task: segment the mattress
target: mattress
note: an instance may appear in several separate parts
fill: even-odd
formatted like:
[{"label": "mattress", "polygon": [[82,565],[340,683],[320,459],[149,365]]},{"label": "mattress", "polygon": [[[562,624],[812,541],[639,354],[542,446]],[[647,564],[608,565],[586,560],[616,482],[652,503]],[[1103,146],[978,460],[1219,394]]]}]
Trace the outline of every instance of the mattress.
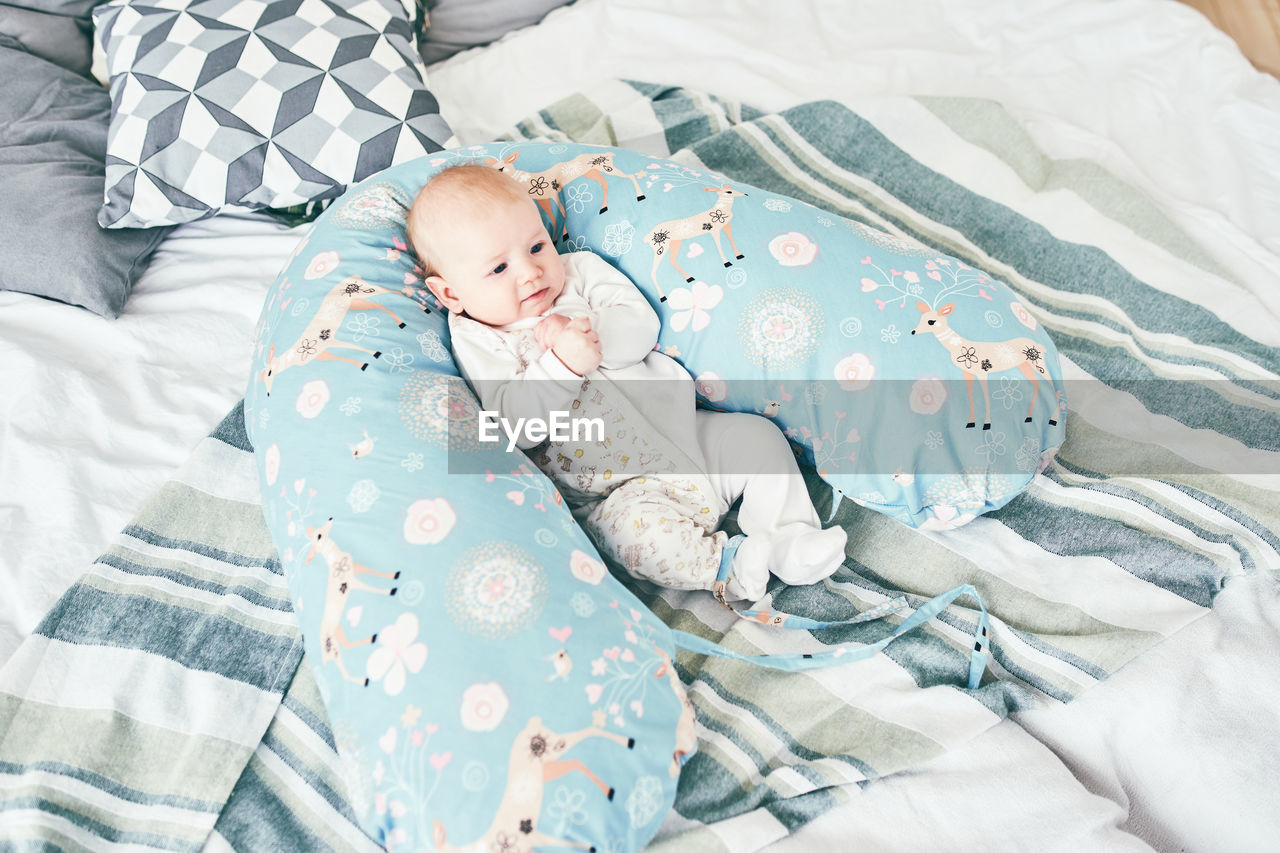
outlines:
[{"label": "mattress", "polygon": [[[1033,217],[1060,237],[1129,253],[1129,244],[1098,232],[1072,192],[1046,192],[1061,169],[1086,163],[1139,189],[1173,226],[1192,235],[1233,285],[1212,301],[1220,317],[1269,347],[1280,346],[1280,84],[1253,70],[1232,43],[1194,11],[1159,0],[987,4],[972,0],[852,3],[643,0],[583,0],[489,46],[468,51],[429,68],[429,84],[463,143],[487,141],[540,109],[603,79],[634,79],[688,87],[771,111],[826,98],[854,108],[914,158],[974,191]],[[719,838],[727,850],[754,849],[776,837],[778,850],[913,849],[917,848],[1235,850],[1265,849],[1280,827],[1280,613],[1274,564],[1229,584],[1209,612],[1070,704],[1015,715],[931,762],[847,792],[847,802],[784,838],[776,825],[739,826]],[[249,375],[250,341],[266,289],[301,233],[254,217],[221,216],[177,228],[161,245],[122,316],[114,322],[22,294],[0,293],[0,387],[4,388],[0,451],[0,663],[9,658],[42,616],[243,393]],[[920,136],[915,116],[935,98],[985,98],[1001,106],[1046,158],[1014,169],[999,157],[1000,138],[959,140],[942,133]],[[1280,500],[1280,478],[1259,472],[1250,485]],[[1025,174],[1042,175],[1041,193],[1027,193]]]}]

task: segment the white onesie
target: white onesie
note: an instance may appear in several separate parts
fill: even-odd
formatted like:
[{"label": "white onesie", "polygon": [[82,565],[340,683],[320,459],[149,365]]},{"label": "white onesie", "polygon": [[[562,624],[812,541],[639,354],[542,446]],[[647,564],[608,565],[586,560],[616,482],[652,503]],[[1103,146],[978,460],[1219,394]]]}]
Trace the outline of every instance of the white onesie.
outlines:
[{"label": "white onesie", "polygon": [[459,369],[476,392],[483,409],[500,411],[504,418],[549,418],[552,411],[605,422],[603,440],[534,443],[522,437],[517,443],[554,480],[599,548],[636,575],[670,587],[710,589],[716,580],[727,535],[717,528],[731,505],[742,496],[739,524],[746,536],[733,558],[728,594],[753,600],[763,595],[770,570],[790,583],[810,583],[829,575],[843,560],[845,535],[840,527],[823,531],[789,446],[777,427],[759,415],[719,413],[697,410],[693,379],[676,361],[654,349],[661,322],[647,300],[628,278],[590,251],[564,254],[565,288],[548,313],[589,317],[602,345],[600,368],[580,377],[535,341],[534,330],[543,317],[527,318],[502,327],[491,327],[458,313],[449,316],[452,347]]}]

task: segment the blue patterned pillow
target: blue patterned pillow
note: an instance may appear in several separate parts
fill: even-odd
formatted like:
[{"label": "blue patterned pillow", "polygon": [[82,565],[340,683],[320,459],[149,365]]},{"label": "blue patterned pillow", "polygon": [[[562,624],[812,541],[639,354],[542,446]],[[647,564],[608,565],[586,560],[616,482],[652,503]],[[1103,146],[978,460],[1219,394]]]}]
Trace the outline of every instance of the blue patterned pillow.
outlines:
[{"label": "blue patterned pillow", "polygon": [[[387,846],[507,849],[515,839],[548,847],[572,843],[627,852],[643,847],[672,805],[681,760],[695,749],[693,713],[674,670],[671,631],[612,576],[546,476],[529,464],[449,427],[475,418],[476,403],[451,361],[444,317],[400,293],[416,293],[414,265],[403,240],[404,216],[425,159],[358,186],[324,212],[269,294],[257,336],[256,370],[246,395],[246,418],[260,464],[265,518],[281,553],[307,650],[326,702],[355,810],[365,829]],[[448,474],[453,456],[463,456],[478,475]]]},{"label": "blue patterned pillow", "polygon": [[[578,145],[512,143],[443,152],[431,164],[476,160],[507,170],[526,186],[563,238],[563,250],[593,248],[631,278],[651,299],[664,323],[658,344],[694,374],[704,406],[761,413],[774,419],[809,463],[845,496],[912,526],[952,528],[1003,504],[1025,488],[1063,440],[1065,397],[1055,346],[1015,293],[990,275],[918,243],[779,195],[735,183],[698,169],[624,150]],[[428,170],[416,165],[397,172],[420,182]]]}]

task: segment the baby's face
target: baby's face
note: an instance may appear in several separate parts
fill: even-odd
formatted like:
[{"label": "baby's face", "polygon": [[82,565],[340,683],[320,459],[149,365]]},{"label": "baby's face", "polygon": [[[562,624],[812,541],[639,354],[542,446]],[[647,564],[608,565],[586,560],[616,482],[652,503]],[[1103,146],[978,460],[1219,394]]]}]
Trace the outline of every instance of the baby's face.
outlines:
[{"label": "baby's face", "polygon": [[473,215],[463,214],[449,221],[444,233],[433,239],[432,244],[440,247],[436,274],[426,282],[449,311],[463,311],[473,319],[491,326],[502,326],[524,318],[539,316],[552,306],[563,290],[565,276],[563,264],[532,201],[521,200],[500,204]]}]

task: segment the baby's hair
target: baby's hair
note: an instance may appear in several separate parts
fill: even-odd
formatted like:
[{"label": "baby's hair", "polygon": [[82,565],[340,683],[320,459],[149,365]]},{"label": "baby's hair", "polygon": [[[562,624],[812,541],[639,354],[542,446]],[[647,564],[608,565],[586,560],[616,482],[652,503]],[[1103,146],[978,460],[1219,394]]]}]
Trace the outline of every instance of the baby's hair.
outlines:
[{"label": "baby's hair", "polygon": [[408,215],[408,237],[425,276],[435,274],[440,252],[432,244],[432,236],[442,223],[480,212],[501,204],[516,201],[528,201],[529,197],[516,181],[496,168],[485,165],[477,161],[447,167],[428,180],[416,197]]}]

